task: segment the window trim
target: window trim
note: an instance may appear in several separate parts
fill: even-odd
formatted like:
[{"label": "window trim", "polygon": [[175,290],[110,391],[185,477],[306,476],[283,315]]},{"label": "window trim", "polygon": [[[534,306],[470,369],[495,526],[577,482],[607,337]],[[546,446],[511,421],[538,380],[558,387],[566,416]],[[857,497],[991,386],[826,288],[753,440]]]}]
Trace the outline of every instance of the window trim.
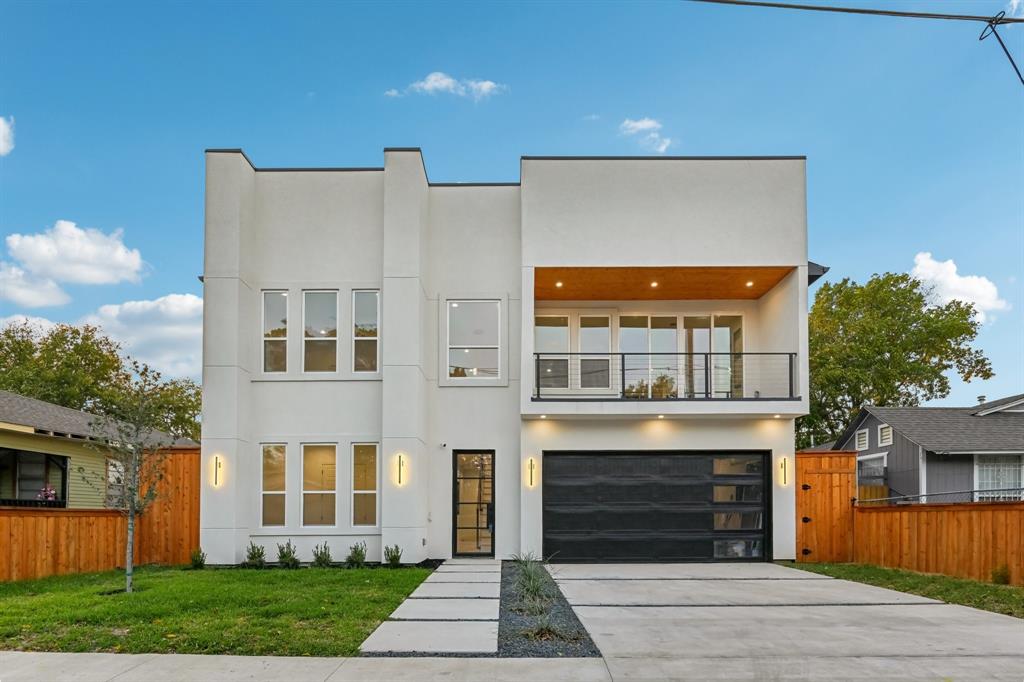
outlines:
[{"label": "window trim", "polygon": [[571,374],[571,360],[570,355],[572,347],[573,325],[573,316],[569,313],[556,313],[552,312],[540,314],[535,312],[533,328],[534,332],[534,349],[535,353],[543,351],[537,351],[537,318],[565,319],[566,341],[563,357],[563,350],[544,354],[552,356],[544,359],[553,360],[564,360],[566,364],[566,385],[562,387],[552,387],[542,389],[546,391],[567,393],[574,390]]},{"label": "window trim", "polygon": [[859,485],[860,475],[860,463],[863,461],[881,458],[883,468],[887,473],[888,461],[888,451],[863,455],[857,455],[856,459],[857,465],[855,472],[858,483]]},{"label": "window trim", "polygon": [[[858,429],[854,435],[854,449],[858,452],[866,451],[870,449],[870,431],[867,427],[863,429]],[[860,434],[864,434],[864,446],[860,448],[859,440]]]},{"label": "window trim", "polygon": [[[577,352],[581,354],[577,358],[578,379],[577,385],[572,387],[574,392],[590,394],[614,394],[612,376],[613,368],[611,360],[616,343],[615,339],[616,335],[613,325],[615,313],[611,311],[601,311],[593,312],[577,309],[571,316],[570,325],[575,324],[576,341],[575,346]],[[607,355],[586,356],[582,355],[582,322],[582,318],[605,318],[608,323],[607,327],[608,334]],[[583,359],[606,359],[608,366],[608,385],[603,387],[582,387],[582,363]],[[572,327],[569,334],[572,335]]]},{"label": "window trim", "polygon": [[[338,522],[337,508],[338,502],[338,442],[303,442],[299,444],[300,450],[300,472],[301,476],[300,493],[300,528],[338,528]],[[322,446],[330,446],[334,448],[335,460],[335,470],[334,487],[330,490],[305,490],[305,448],[309,446],[315,447]],[[335,498],[334,505],[335,505],[334,524],[305,524],[304,506],[305,494],[333,494]]]},{"label": "window trim", "polygon": [[[509,385],[509,349],[508,324],[509,299],[506,293],[473,293],[466,295],[443,295],[438,298],[438,370],[437,375],[439,387],[505,387]],[[490,302],[498,304],[498,377],[450,377],[448,372],[449,362],[449,312],[451,302]],[[476,348],[495,348],[491,344]],[[471,348],[474,346],[457,346],[457,348]]]},{"label": "window trim", "polygon": [[[351,364],[350,371],[355,375],[363,376],[380,374],[381,370],[381,293],[380,289],[366,288],[353,288],[351,292],[351,313],[349,323],[351,342],[350,346]],[[374,293],[376,297],[376,334],[372,339],[376,342],[375,347],[376,353],[375,364],[376,370],[356,370],[356,355],[355,348],[357,340],[371,340],[372,337],[356,337],[355,311],[356,307],[356,296],[361,293]]]},{"label": "window trim", "polygon": [[[350,523],[353,528],[378,528],[380,524],[381,498],[380,492],[381,482],[381,469],[380,446],[379,442],[353,442],[350,444],[351,462],[350,493]],[[356,446],[367,446],[372,444],[375,454],[375,486],[373,490],[356,490],[355,461]],[[375,524],[356,524],[355,519],[355,498],[357,494],[367,495],[372,493],[375,497]]]},{"label": "window trim", "polygon": [[[288,289],[274,288],[270,289],[262,289],[260,298],[261,308],[261,329],[260,362],[261,373],[275,375],[287,374],[289,365],[288,352],[288,334],[291,314]],[[285,294],[285,337],[268,337],[266,333],[266,294]],[[267,370],[265,349],[267,341],[283,342],[284,346],[285,370]]]},{"label": "window trim", "polygon": [[[338,289],[322,288],[302,289],[302,321],[300,337],[301,341],[301,375],[323,376],[338,375],[340,365],[340,345],[338,341],[338,332],[337,328],[335,337],[305,337],[306,303],[306,295],[310,293],[331,293],[335,295],[335,310],[336,328],[340,326],[340,315],[339,304],[340,298]],[[306,342],[322,343],[333,342],[335,347],[335,370],[307,370],[305,363],[306,357]]]},{"label": "window trim", "polygon": [[979,471],[979,458],[992,457],[1017,457],[1019,461],[1021,482],[1021,486],[1024,487],[1024,454],[1009,452],[1005,453],[991,452],[986,453],[975,453],[973,456],[973,483],[972,487],[974,491],[972,496],[974,502],[978,502],[991,501],[982,499],[980,486]]},{"label": "window trim", "polygon": [[[287,499],[287,469],[289,460],[287,443],[281,442],[261,442],[259,445],[260,461],[259,524],[259,529],[278,528],[287,527],[288,518]],[[265,463],[264,454],[264,449],[269,446],[280,446],[284,448],[285,483],[284,490],[278,491],[266,491],[264,488],[264,467]],[[264,495],[279,495],[283,497],[285,502],[284,509],[284,518],[282,524],[264,525]]]},{"label": "window trim", "polygon": [[[877,439],[879,447],[890,446],[893,444],[894,437],[894,433],[891,425],[885,424],[879,424],[877,428]],[[889,436],[887,440],[882,438],[883,430],[887,428],[889,429]]]}]

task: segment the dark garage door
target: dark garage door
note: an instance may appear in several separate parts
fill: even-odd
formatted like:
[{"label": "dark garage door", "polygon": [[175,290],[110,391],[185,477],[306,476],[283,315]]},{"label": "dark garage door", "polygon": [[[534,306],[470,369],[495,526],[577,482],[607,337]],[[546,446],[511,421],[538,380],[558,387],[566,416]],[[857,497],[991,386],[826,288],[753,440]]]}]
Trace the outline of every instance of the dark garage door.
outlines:
[{"label": "dark garage door", "polygon": [[690,561],[765,560],[771,557],[768,542],[768,481],[767,452],[697,452],[682,451],[586,452],[545,452],[543,471],[543,553],[553,561]]}]

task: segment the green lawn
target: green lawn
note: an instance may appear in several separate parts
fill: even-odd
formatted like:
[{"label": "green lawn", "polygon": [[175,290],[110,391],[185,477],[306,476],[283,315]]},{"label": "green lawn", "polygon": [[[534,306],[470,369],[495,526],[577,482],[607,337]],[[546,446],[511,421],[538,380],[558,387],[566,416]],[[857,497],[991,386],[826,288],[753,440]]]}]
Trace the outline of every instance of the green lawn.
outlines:
[{"label": "green lawn", "polygon": [[164,568],[142,568],[135,573],[136,594],[125,594],[123,572],[54,577],[39,580],[0,584],[0,649],[77,652],[95,651],[262,655],[352,656],[364,639],[431,572],[427,568],[319,569],[278,570],[210,569],[199,571]]},{"label": "green lawn", "polygon": [[972,580],[865,565],[847,564],[820,564],[780,562],[793,568],[919,595],[944,601],[1017,617],[1024,618],[1024,587],[991,584]]}]

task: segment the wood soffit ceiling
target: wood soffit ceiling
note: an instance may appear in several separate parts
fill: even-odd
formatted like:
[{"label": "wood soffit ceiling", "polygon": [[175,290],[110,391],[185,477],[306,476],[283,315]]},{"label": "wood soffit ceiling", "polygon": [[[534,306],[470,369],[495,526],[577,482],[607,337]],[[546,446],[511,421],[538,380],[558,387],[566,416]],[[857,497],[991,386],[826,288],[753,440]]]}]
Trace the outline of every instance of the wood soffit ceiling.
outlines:
[{"label": "wood soffit ceiling", "polygon": [[693,300],[758,299],[775,286],[795,268],[788,266],[758,267],[752,266],[724,266],[720,267],[536,267],[534,300],[561,301],[596,300]]}]

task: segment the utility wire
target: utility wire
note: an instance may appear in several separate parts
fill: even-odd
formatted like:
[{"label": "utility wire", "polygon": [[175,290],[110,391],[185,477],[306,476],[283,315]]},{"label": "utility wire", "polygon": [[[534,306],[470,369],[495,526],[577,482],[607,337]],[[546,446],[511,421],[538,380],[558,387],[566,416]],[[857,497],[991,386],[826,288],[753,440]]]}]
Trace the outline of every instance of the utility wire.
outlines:
[{"label": "utility wire", "polygon": [[997,26],[1024,23],[1024,18],[1006,17],[1003,11],[992,17],[973,15],[959,15],[872,9],[770,2],[751,0],[688,0],[692,2],[697,2],[738,6],[799,10],[908,18],[969,21],[981,22],[986,24],[978,40],[982,41],[991,35],[995,36],[1022,85],[1024,85],[1024,77],[998,32]]}]

